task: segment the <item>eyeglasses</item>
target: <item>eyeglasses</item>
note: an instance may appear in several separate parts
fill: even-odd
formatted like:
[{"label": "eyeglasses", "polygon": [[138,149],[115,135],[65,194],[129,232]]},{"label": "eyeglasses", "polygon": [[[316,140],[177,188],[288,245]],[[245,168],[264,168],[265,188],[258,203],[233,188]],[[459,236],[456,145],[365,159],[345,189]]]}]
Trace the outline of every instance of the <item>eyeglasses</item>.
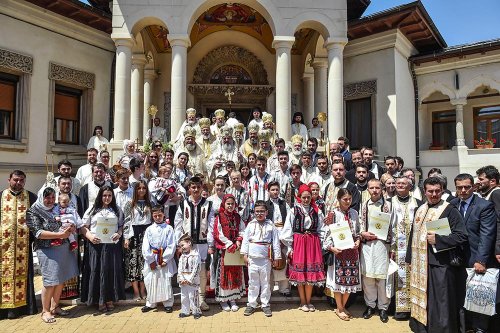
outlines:
[{"label": "eyeglasses", "polygon": [[254,211],[255,215],[261,215],[266,214],[266,211],[255,211],[255,213]]}]

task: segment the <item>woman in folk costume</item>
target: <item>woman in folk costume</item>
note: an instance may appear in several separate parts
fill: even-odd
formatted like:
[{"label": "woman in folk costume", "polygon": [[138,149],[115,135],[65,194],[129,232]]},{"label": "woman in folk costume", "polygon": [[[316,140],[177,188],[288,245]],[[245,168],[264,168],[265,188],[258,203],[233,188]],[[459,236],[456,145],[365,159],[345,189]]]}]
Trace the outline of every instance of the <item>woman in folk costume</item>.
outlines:
[{"label": "woman in folk costume", "polygon": [[224,261],[226,251],[232,253],[240,249],[245,226],[236,209],[236,201],[234,196],[230,194],[226,194],[223,198],[218,215],[215,220],[213,233],[215,249],[213,270],[211,274],[211,285],[215,290],[215,299],[220,302],[221,306],[224,311],[237,311],[238,309],[235,300],[240,299],[243,294],[245,288],[243,270],[243,266],[225,266]]},{"label": "woman in folk costume", "polygon": [[309,182],[308,185],[311,189],[312,197],[312,201],[314,201],[317,206],[322,213],[325,214],[325,203],[324,199],[320,196],[320,187],[318,183],[316,182]]},{"label": "woman in folk costume", "polygon": [[299,189],[296,203],[288,215],[283,229],[280,238],[288,247],[289,256],[291,260],[289,267],[289,280],[292,285],[296,285],[298,289],[301,303],[300,308],[303,312],[315,311],[315,307],[311,303],[311,298],[314,285],[320,286],[325,283],[325,274],[323,268],[323,261],[320,236],[322,231],[324,216],[312,200],[311,190],[308,185],[302,184]]},{"label": "woman in folk costume", "polygon": [[337,306],[336,313],[339,318],[346,321],[350,320],[352,316],[346,308],[346,304],[350,293],[355,293],[361,290],[360,263],[359,256],[360,234],[360,228],[358,214],[355,210],[350,208],[352,200],[352,196],[351,191],[345,188],[341,188],[338,192],[337,197],[339,207],[331,211],[333,223],[337,223],[343,220],[347,221],[351,231],[354,242],[354,248],[341,250],[336,247],[331,236],[330,229],[326,226],[324,230],[323,249],[332,252],[334,255],[328,265],[326,285],[326,290],[325,294],[329,296],[333,293]]},{"label": "woman in folk costume", "polygon": [[150,196],[147,184],[144,180],[140,180],[135,186],[132,201],[127,202],[124,209],[125,222],[124,229],[125,267],[125,279],[131,283],[134,291],[134,299],[140,301],[146,297],[146,293],[143,278],[142,270],[144,266],[144,260],[142,254],[142,245],[145,231],[152,224]]}]

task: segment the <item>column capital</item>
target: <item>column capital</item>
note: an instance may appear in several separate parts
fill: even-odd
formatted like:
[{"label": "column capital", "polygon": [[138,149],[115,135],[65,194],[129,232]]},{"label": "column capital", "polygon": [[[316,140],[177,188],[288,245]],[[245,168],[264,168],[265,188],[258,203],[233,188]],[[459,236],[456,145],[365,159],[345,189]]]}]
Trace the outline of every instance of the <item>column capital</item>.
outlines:
[{"label": "column capital", "polygon": [[458,98],[454,99],[450,99],[450,103],[455,106],[459,106],[459,105],[463,107],[463,106],[467,104],[467,98]]},{"label": "column capital", "polygon": [[293,36],[275,36],[273,41],[272,43],[272,47],[275,49],[282,48],[291,49],[295,41],[295,37]]},{"label": "column capital", "polygon": [[153,69],[148,69],[144,70],[144,79],[147,80],[155,80],[158,76],[155,70]]},{"label": "column capital", "polygon": [[140,67],[144,66],[147,62],[147,60],[144,54],[140,53],[136,53],[132,55],[132,65],[134,66]]},{"label": "column capital", "polygon": [[134,44],[134,42],[132,38],[113,38],[114,42],[116,47],[122,47],[120,46],[131,48]]},{"label": "column capital", "polygon": [[330,37],[325,41],[324,46],[327,50],[336,49],[343,49],[348,42],[348,39],[344,37]]},{"label": "column capital", "polygon": [[167,38],[171,46],[181,46],[187,48],[191,46],[191,42],[188,34],[168,34]]},{"label": "column capital", "polygon": [[310,81],[314,79],[314,73],[312,73],[304,72],[302,78],[305,81]]},{"label": "column capital", "polygon": [[327,68],[328,68],[328,58],[324,57],[315,57],[311,65],[314,69]]}]

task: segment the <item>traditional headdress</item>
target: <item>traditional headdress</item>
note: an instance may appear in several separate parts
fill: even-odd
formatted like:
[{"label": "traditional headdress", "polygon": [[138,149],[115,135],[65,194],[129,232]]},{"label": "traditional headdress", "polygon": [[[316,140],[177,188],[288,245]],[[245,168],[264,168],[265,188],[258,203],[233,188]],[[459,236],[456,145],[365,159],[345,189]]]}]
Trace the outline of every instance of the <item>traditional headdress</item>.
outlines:
[{"label": "traditional headdress", "polygon": [[216,118],[224,118],[225,116],[225,111],[222,109],[217,109],[214,113]]},{"label": "traditional headdress", "polygon": [[211,120],[208,118],[201,118],[200,120],[199,118],[198,124],[200,128],[201,129],[206,128],[210,128],[211,124]]},{"label": "traditional headdress", "polygon": [[291,139],[292,145],[300,143],[301,144],[303,144],[303,137],[301,135],[297,134],[291,137]]},{"label": "traditional headdress", "polygon": [[258,133],[260,129],[260,126],[256,123],[255,122],[251,124],[248,127],[249,134],[250,133]]},{"label": "traditional headdress", "polygon": [[196,110],[193,108],[188,108],[186,111],[186,115],[189,116],[196,116]]},{"label": "traditional headdress", "polygon": [[271,123],[273,122],[273,118],[272,114],[268,113],[267,113],[263,115],[262,118],[263,123]]},{"label": "traditional headdress", "polygon": [[273,133],[271,130],[265,129],[263,129],[259,131],[259,140],[262,142],[270,142],[272,141]]},{"label": "traditional headdress", "polygon": [[233,128],[234,132],[243,132],[244,130],[244,124],[240,123],[238,123],[234,125]]},{"label": "traditional headdress", "polygon": [[232,137],[233,133],[233,129],[229,126],[225,126],[227,125],[223,126],[219,129],[220,137]]},{"label": "traditional headdress", "polygon": [[184,138],[191,137],[196,137],[196,129],[190,126],[185,126],[183,133],[184,137]]}]

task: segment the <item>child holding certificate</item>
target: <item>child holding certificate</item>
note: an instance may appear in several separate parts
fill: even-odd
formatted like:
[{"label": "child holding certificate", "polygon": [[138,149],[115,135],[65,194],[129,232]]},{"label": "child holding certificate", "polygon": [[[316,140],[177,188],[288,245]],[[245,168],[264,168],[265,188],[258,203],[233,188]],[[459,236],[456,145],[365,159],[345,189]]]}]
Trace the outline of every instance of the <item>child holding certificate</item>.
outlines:
[{"label": "child holding certificate", "polygon": [[113,190],[110,186],[105,185],[100,188],[93,206],[86,211],[82,220],[84,225],[81,229],[81,233],[87,240],[84,253],[81,292],[81,301],[89,305],[97,303],[101,312],[106,312],[114,309],[114,302],[125,298],[123,271],[123,261],[122,244],[118,242],[122,236],[124,220],[122,211],[116,206],[116,199]]},{"label": "child holding certificate", "polygon": [[[332,252],[334,255],[333,265],[329,265],[327,272],[326,286],[334,296],[337,305],[336,314],[342,320],[348,321],[352,316],[346,308],[346,304],[350,293],[355,293],[361,290],[361,286],[359,264],[359,254],[358,250],[360,242],[359,231],[360,230],[359,223],[358,214],[355,210],[350,208],[352,201],[352,195],[349,189],[345,188],[340,188],[337,195],[337,200],[339,207],[330,212],[332,223],[330,226],[325,226],[324,231],[323,249]],[[337,235],[339,239],[345,239],[352,236],[354,247],[347,249],[340,249],[338,244],[332,239],[332,230],[336,229],[331,227],[336,224],[347,224],[350,233]]]},{"label": "child holding certificate", "polygon": [[361,235],[364,243],[361,250],[361,266],[362,282],[364,293],[364,297],[367,307],[363,315],[363,319],[368,319],[375,314],[376,308],[378,306],[380,320],[384,323],[388,321],[388,316],[387,311],[391,300],[386,295],[386,282],[389,264],[389,249],[392,237],[390,225],[390,214],[391,208],[389,203],[383,198],[381,182],[375,178],[368,181],[368,191],[371,197],[362,204],[360,215]]},{"label": "child holding certificate", "polygon": [[233,253],[241,248],[242,238],[245,226],[236,210],[236,202],[235,197],[231,194],[225,194],[220,205],[219,213],[215,219],[213,231],[214,244],[216,248],[214,255],[211,277],[211,284],[215,290],[215,299],[220,302],[221,308],[225,311],[238,311],[236,300],[241,298],[244,293],[244,283],[243,266],[225,266],[225,258],[227,253]]},{"label": "child holding certificate", "polygon": [[143,312],[148,312],[156,308],[157,303],[162,302],[166,313],[171,313],[174,300],[171,284],[171,278],[176,272],[174,257],[177,248],[175,240],[173,228],[165,222],[165,217],[162,206],[154,206],[151,211],[154,223],[145,230],[141,249],[144,260],[144,267],[143,271],[144,277],[144,283],[147,291],[146,304],[141,310]]}]

